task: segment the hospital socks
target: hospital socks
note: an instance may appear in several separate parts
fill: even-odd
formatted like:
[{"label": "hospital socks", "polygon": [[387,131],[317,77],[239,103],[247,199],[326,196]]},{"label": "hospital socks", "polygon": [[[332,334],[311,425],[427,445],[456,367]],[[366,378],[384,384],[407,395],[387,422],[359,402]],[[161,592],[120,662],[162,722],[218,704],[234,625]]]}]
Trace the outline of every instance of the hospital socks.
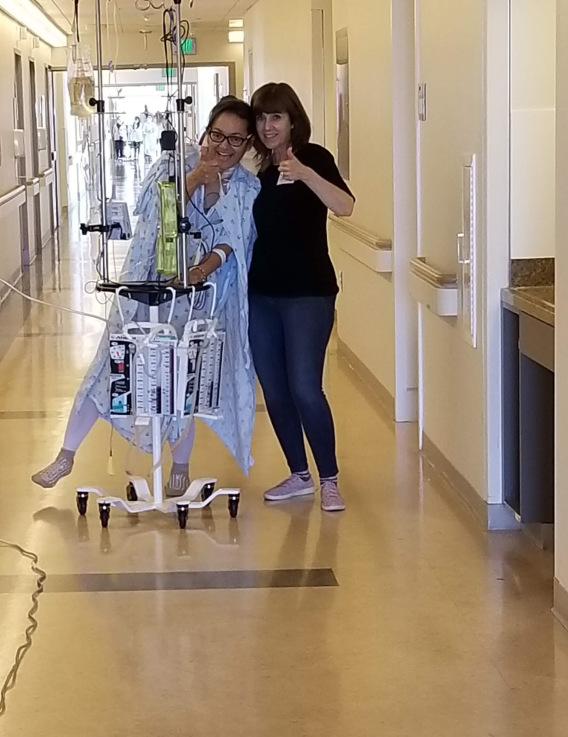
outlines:
[{"label": "hospital socks", "polygon": [[190,484],[189,471],[189,464],[177,463],[174,462],[172,466],[169,479],[165,491],[167,497],[176,497],[183,496],[187,490]]},{"label": "hospital socks", "polygon": [[52,488],[63,478],[71,473],[74,463],[75,452],[62,448],[54,461],[49,465],[32,476],[32,481],[38,485],[47,489]]}]

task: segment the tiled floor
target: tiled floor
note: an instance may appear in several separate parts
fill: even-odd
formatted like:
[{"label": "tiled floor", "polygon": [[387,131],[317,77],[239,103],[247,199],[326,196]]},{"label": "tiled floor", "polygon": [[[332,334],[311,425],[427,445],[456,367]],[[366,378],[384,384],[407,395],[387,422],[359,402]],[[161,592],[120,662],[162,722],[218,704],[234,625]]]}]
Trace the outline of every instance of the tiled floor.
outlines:
[{"label": "tiled floor", "polygon": [[[125,443],[115,442],[115,476],[107,476],[108,427],[98,424],[79,452],[74,473],[50,493],[33,486],[28,477],[57,452],[75,390],[94,352],[102,328],[98,322],[39,306],[28,309],[15,297],[1,309],[0,417],[2,485],[0,500],[0,535],[36,551],[49,577],[39,610],[39,628],[0,723],[1,737],[115,737],[127,735],[213,737],[469,737],[568,736],[568,635],[551,615],[552,555],[538,551],[522,533],[484,533],[419,459],[413,426],[394,426],[371,402],[365,390],[335,352],[329,360],[327,383],[337,421],[342,485],[350,507],[342,516],[325,515],[312,500],[267,507],[260,492],[286,472],[265,411],[258,412],[254,443],[255,468],[245,480],[212,434],[200,427],[192,470],[195,475],[216,475],[226,485],[239,484],[245,489],[239,518],[232,522],[222,501],[207,512],[192,515],[186,531],[180,531],[174,518],[150,515],[132,519],[114,509],[109,530],[101,531],[94,504],[84,520],[75,511],[75,486],[98,483],[119,494],[124,490]],[[26,564],[12,551],[0,548],[0,681],[8,670],[27,623],[25,616],[33,583]],[[82,285],[94,276],[86,245],[79,243],[74,222],[71,240],[62,239],[63,261],[35,267],[46,285],[42,295],[51,302],[104,314],[104,308]],[[137,467],[148,470],[148,460],[138,459]]]}]

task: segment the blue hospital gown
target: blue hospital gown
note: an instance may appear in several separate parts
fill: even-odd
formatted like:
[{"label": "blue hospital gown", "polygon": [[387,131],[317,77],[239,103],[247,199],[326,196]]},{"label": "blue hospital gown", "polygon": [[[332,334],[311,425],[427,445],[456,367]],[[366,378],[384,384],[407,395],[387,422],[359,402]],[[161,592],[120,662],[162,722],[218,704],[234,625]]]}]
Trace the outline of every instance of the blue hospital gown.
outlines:
[{"label": "blue hospital gown", "polygon": [[[255,411],[254,373],[248,340],[248,313],[247,280],[253,245],[256,238],[252,207],[261,186],[257,177],[240,165],[234,170],[219,201],[205,215],[203,203],[203,187],[197,191],[188,205],[187,213],[193,230],[201,230],[201,250],[208,252],[216,245],[227,244],[232,248],[232,253],[225,264],[211,275],[210,280],[216,282],[218,299],[215,316],[218,320],[218,329],[226,332],[224,359],[221,381],[220,418],[204,420],[216,433],[232,454],[242,470],[247,474],[252,464],[250,449]],[[120,281],[142,281],[159,279],[155,269],[155,251],[158,232],[160,202],[157,181],[167,180],[174,167],[171,154],[164,154],[151,169],[144,181],[135,212],[139,219],[124,263]],[[101,339],[97,352],[77,394],[73,410],[78,412],[87,396],[94,402],[101,417],[108,421],[121,435],[147,452],[151,452],[151,433],[149,427],[136,427],[133,417],[110,417],[110,379],[109,334],[121,332],[122,324],[115,297],[109,314],[108,325]],[[149,319],[149,308],[127,298],[120,298],[125,322],[143,322]],[[162,419],[162,440],[176,441],[184,433],[188,420],[175,417]],[[188,297],[184,295],[176,300],[172,323],[180,338],[188,320],[190,307]],[[186,171],[192,171],[199,159],[199,150],[193,147],[186,152]],[[160,322],[167,322],[172,303],[160,306]],[[194,310],[193,317],[200,317],[208,311]],[[189,264],[194,254],[189,252]]]}]

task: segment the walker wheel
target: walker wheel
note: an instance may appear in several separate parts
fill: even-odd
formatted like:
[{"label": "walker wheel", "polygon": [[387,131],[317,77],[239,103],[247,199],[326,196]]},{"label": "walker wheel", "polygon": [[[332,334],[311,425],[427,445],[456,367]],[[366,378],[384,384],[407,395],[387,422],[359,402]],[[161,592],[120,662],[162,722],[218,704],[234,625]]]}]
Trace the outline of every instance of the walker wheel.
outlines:
[{"label": "walker wheel", "polygon": [[201,498],[203,502],[207,501],[210,498],[214,491],[214,485],[212,484],[206,484],[203,488],[201,492]]},{"label": "walker wheel", "polygon": [[82,517],[86,514],[88,506],[88,494],[85,492],[78,492],[76,500],[78,512]]},{"label": "walker wheel", "polygon": [[131,482],[129,482],[126,488],[126,494],[127,500],[133,502],[138,501],[138,498],[136,490],[134,486]]},{"label": "walker wheel", "polygon": [[177,504],[177,513],[179,525],[180,529],[184,529],[186,528],[189,510],[189,506],[186,504]]},{"label": "walker wheel", "polygon": [[229,495],[228,506],[230,517],[234,519],[237,517],[238,513],[240,499],[240,495]]},{"label": "walker wheel", "polygon": [[99,504],[99,514],[102,527],[106,529],[108,526],[110,514],[110,504],[104,503],[106,504]]}]

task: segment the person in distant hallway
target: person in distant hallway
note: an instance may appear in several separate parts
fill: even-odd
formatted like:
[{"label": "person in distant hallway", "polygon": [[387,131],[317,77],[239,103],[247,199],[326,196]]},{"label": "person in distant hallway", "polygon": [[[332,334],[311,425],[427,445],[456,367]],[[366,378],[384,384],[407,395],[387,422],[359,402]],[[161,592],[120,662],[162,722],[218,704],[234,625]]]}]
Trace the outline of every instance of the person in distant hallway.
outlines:
[{"label": "person in distant hallway", "polygon": [[120,118],[118,118],[115,123],[113,130],[113,137],[115,148],[115,159],[122,159],[124,154],[124,141],[126,133],[125,128]]},{"label": "person in distant hallway", "polygon": [[322,387],[324,362],[334,320],[337,281],[328,250],[327,223],[328,209],[340,216],[351,216],[355,199],[342,178],[332,155],[324,148],[310,142],[311,124],[299,97],[287,83],[270,83],[255,91],[251,103],[256,120],[257,138],[255,145],[259,154],[261,190],[253,209],[258,236],[254,246],[251,268],[249,273],[250,341],[255,368],[263,391],[269,415],[290,469],[290,476],[263,495],[267,501],[278,501],[313,494],[316,488],[309,471],[304,441],[305,434],[313,452],[320,476],[321,504],[323,511],[343,511],[345,503],[339,491],[333,416]]},{"label": "person in distant hallway", "polygon": [[143,139],[144,157],[147,162],[153,162],[156,156],[156,126],[152,115],[147,113],[143,125]]},{"label": "person in distant hallway", "polygon": [[130,137],[130,141],[133,149],[134,158],[137,159],[139,155],[141,146],[143,139],[143,133],[140,118],[136,116],[133,123]]}]

